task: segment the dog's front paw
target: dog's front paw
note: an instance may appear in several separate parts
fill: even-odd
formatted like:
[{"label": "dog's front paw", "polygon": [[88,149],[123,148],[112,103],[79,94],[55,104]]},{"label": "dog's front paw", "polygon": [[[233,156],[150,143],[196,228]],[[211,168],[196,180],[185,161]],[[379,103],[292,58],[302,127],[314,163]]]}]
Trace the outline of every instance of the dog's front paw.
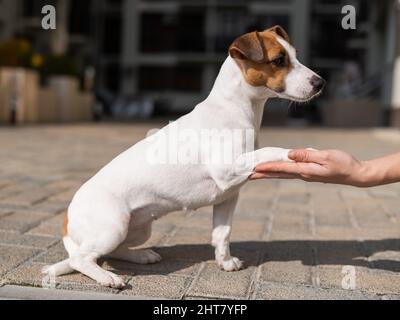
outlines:
[{"label": "dog's front paw", "polygon": [[235,257],[233,257],[228,260],[220,261],[219,260],[218,264],[221,269],[228,272],[232,272],[241,270],[243,267],[243,261]]}]

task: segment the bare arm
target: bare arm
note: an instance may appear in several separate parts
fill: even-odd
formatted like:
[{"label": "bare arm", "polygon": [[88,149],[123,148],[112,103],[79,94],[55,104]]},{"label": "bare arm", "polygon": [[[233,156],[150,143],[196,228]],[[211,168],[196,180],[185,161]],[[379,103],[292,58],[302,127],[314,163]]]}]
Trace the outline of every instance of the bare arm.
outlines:
[{"label": "bare arm", "polygon": [[395,154],[384,157],[372,160],[363,162],[365,169],[367,180],[363,183],[366,183],[366,186],[375,186],[389,184],[393,183],[400,182],[400,153]]},{"label": "bare arm", "polygon": [[265,163],[256,167],[255,174],[250,178],[254,180],[269,178],[300,179],[311,182],[318,182],[349,185],[360,187],[370,187],[398,182],[400,182],[400,153],[368,161],[360,161],[345,152],[337,150],[318,151],[302,150],[295,150],[290,153],[289,158],[295,161],[294,163],[277,162]]}]

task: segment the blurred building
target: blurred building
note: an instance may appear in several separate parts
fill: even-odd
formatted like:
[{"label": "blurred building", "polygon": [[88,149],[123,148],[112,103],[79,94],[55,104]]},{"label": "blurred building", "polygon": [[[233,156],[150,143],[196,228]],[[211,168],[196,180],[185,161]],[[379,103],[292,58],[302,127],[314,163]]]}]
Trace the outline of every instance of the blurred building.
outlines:
[{"label": "blurred building", "polygon": [[[97,72],[97,91],[110,91],[116,95],[143,96],[170,110],[188,111],[207,95],[212,86],[221,64],[227,55],[227,48],[238,35],[255,30],[263,30],[278,23],[287,29],[293,43],[298,50],[301,60],[326,78],[332,85],[326,96],[340,95],[344,91],[353,95],[373,97],[387,118],[393,118],[394,93],[393,74],[396,52],[396,17],[394,7],[395,0],[377,1],[297,0],[234,0],[83,0],[55,0],[51,1],[33,0],[0,0],[0,41],[17,34],[24,34],[31,38],[38,50],[44,50],[51,45],[50,33],[40,29],[40,9],[45,4],[69,3],[64,8],[67,12],[68,54],[76,58],[82,68],[87,65],[95,65]],[[354,4],[357,9],[357,30],[343,30],[341,26],[341,8],[347,4]],[[347,77],[346,71],[357,86],[347,88],[343,85],[343,77]],[[309,108],[312,112],[311,117],[313,121],[319,121],[318,108]],[[282,109],[281,102],[276,104],[275,110]]]}]

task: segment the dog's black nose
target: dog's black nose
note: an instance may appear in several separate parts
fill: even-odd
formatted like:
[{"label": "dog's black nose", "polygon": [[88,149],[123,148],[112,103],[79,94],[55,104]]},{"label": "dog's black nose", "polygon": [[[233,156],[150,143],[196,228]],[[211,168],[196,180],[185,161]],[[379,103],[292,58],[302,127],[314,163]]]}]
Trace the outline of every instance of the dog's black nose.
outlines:
[{"label": "dog's black nose", "polygon": [[320,77],[314,75],[311,79],[310,82],[310,83],[314,88],[315,91],[318,92],[324,89],[325,85],[326,85],[326,81]]}]

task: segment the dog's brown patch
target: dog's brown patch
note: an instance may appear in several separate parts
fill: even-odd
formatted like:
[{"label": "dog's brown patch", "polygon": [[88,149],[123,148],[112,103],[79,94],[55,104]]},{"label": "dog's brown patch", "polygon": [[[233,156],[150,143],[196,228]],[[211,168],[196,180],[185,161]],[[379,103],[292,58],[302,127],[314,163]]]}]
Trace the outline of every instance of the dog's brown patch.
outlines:
[{"label": "dog's brown patch", "polygon": [[[276,40],[280,37],[289,42],[289,39],[285,31],[279,25],[262,32],[256,32],[250,33],[238,38],[231,46],[229,52],[232,58],[236,60],[243,73],[245,79],[250,85],[258,87],[265,86],[276,92],[283,92],[285,89],[285,79],[292,67],[290,60],[289,55],[283,46]],[[283,64],[275,64],[280,58]]]},{"label": "dog's brown patch", "polygon": [[64,214],[63,230],[63,237],[66,237],[68,234],[68,213],[66,210]]}]

